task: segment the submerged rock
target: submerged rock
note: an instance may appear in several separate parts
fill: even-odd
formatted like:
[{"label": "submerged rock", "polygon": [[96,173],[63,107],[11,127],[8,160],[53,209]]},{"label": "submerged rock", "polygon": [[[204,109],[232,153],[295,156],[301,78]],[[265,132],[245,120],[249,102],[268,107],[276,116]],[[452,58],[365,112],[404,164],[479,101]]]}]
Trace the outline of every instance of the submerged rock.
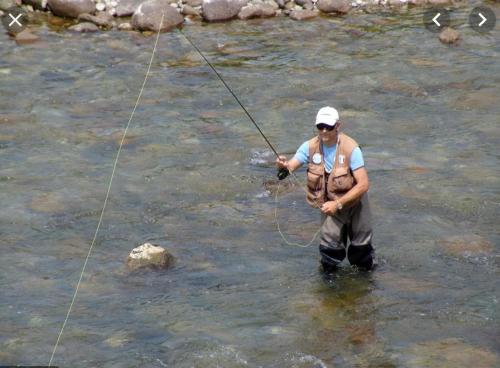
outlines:
[{"label": "submerged rock", "polygon": [[314,17],[318,16],[318,12],[313,10],[292,10],[289,15],[291,19],[299,21],[310,19],[314,18]]},{"label": "submerged rock", "polygon": [[131,341],[132,339],[127,332],[123,331],[121,331],[116,333],[104,340],[104,344],[112,348],[118,348],[122,347]]},{"label": "submerged rock", "polygon": [[35,211],[40,212],[55,213],[64,211],[65,207],[62,201],[62,199],[59,194],[52,192],[54,193],[45,193],[33,198],[31,202],[30,208]]},{"label": "submerged rock", "polygon": [[453,44],[457,42],[460,38],[460,36],[459,32],[449,27],[446,27],[439,35],[439,40],[443,43],[449,44]]},{"label": "submerged rock", "polygon": [[[464,110],[469,110],[473,109],[476,110],[481,109],[485,110],[492,109],[498,105],[498,97],[497,92],[495,88],[483,88],[483,89],[468,91],[454,101],[448,104],[453,108]],[[452,88],[465,89],[463,86],[451,86]]]},{"label": "submerged rock", "polygon": [[48,5],[51,10],[53,14],[60,16],[65,17],[77,18],[80,14],[87,13],[94,13],[95,9],[95,3],[91,0],[48,0]]},{"label": "submerged rock", "polygon": [[129,255],[127,260],[127,264],[128,268],[132,270],[136,270],[142,268],[156,268],[161,269],[168,268],[172,265],[174,261],[174,257],[166,250],[160,246],[156,246],[150,243],[146,243],[142,245],[133,249]]},{"label": "submerged rock", "polygon": [[94,16],[90,14],[85,13],[78,16],[78,19],[88,22],[92,23],[100,27],[108,28],[112,27],[112,25],[113,17],[110,15],[106,13],[100,13],[96,16]]},{"label": "submerged rock", "polygon": [[[166,2],[161,0],[148,0],[141,4],[136,10],[133,15],[131,24],[135,29],[143,31],[167,31],[183,23],[184,19],[180,13]],[[161,22],[162,14],[164,14],[163,22]]]},{"label": "submerged rock", "polygon": [[498,367],[499,360],[494,353],[484,348],[477,347],[467,344],[460,339],[454,338],[442,339],[444,340],[430,341],[416,344],[408,350],[408,355],[411,357],[405,366],[412,368],[432,368],[436,367],[445,368],[468,367],[483,368],[491,368]]},{"label": "submerged rock", "polygon": [[85,33],[88,32],[95,32],[99,30],[98,26],[95,25],[95,24],[88,22],[84,22],[70,27],[68,29],[72,31]]},{"label": "submerged rock", "polygon": [[15,40],[18,45],[23,45],[33,43],[39,40],[40,38],[36,35],[32,33],[27,29],[26,29],[15,35]]},{"label": "submerged rock", "polygon": [[493,252],[493,245],[489,241],[482,237],[477,235],[464,235],[462,236],[453,236],[442,241],[440,244],[444,250],[448,255],[463,257],[477,256],[478,255],[487,254]]},{"label": "submerged rock", "polygon": [[122,31],[129,31],[133,30],[133,28],[131,24],[127,22],[123,22],[125,23],[122,23],[118,25],[118,29]]}]

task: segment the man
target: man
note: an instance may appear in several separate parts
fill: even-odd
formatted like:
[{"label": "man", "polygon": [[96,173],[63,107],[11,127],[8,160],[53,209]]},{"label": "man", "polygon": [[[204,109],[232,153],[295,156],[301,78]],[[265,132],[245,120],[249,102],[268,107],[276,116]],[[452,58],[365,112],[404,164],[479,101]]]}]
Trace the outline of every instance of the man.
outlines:
[{"label": "man", "polygon": [[[293,172],[307,162],[307,200],[310,205],[321,210],[322,214],[322,225],[319,249],[323,268],[326,272],[334,271],[342,260],[347,256],[350,263],[366,270],[372,269],[374,262],[374,250],[372,246],[372,230],[370,222],[370,211],[367,192],[369,188],[368,174],[364,166],[363,155],[357,143],[351,138],[340,131],[341,124],[337,110],[331,107],[322,107],[317,114],[315,123],[319,135],[302,144],[292,159],[287,160],[285,156],[281,156],[276,161],[278,168]],[[348,237],[351,245],[346,249]]]}]

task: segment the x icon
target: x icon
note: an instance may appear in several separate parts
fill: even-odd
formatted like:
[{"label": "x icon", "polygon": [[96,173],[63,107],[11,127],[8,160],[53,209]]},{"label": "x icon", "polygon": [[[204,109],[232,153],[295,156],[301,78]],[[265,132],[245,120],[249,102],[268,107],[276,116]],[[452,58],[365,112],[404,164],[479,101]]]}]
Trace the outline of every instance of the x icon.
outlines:
[{"label": "x icon", "polygon": [[17,17],[14,17],[10,12],[9,14],[10,18],[13,19],[9,24],[9,28],[10,27],[15,23],[19,26],[23,26],[22,25],[18,20],[23,14],[18,14]]}]

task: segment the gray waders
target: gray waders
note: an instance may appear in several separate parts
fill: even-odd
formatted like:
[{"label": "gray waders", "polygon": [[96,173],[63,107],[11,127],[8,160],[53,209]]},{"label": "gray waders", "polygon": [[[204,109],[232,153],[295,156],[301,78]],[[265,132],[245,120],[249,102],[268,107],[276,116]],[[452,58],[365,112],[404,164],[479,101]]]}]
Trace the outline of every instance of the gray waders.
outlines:
[{"label": "gray waders", "polygon": [[[336,212],[333,216],[322,214],[322,218],[323,224],[321,230],[321,235],[319,248],[323,269],[327,272],[333,271],[346,256],[351,264],[367,270],[371,269],[374,264],[374,249],[372,246],[372,238],[371,215],[367,193],[364,193],[359,202],[353,206]],[[349,238],[350,244],[346,252],[347,242]]]}]

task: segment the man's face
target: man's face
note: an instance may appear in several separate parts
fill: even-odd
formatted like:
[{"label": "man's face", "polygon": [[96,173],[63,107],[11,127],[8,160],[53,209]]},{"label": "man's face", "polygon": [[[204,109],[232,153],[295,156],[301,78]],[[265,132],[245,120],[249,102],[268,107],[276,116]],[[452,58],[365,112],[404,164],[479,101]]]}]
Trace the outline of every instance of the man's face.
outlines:
[{"label": "man's face", "polygon": [[333,144],[336,142],[337,138],[337,134],[338,124],[337,124],[333,127],[329,127],[328,125],[324,124],[319,124],[317,126],[319,137],[323,143],[328,145]]}]

